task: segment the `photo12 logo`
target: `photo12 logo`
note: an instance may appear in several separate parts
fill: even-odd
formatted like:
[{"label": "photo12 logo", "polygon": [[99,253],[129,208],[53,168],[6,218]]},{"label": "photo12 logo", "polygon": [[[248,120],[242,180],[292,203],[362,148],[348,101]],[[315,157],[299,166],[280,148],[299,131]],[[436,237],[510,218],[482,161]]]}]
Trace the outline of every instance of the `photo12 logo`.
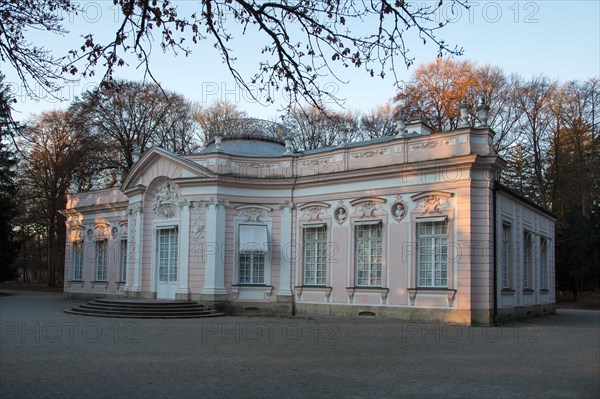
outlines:
[{"label": "photo12 logo", "polygon": [[[539,2],[525,1],[483,1],[479,2],[475,1],[468,1],[465,8],[453,2],[444,2],[435,10],[433,18],[436,23],[455,23],[468,21],[469,23],[473,23],[483,21],[487,23],[498,23],[502,21],[510,21],[514,23],[523,23],[527,24],[540,23],[538,18],[540,10]],[[434,7],[431,2],[415,3],[408,3],[408,8],[414,10],[430,8]]]}]

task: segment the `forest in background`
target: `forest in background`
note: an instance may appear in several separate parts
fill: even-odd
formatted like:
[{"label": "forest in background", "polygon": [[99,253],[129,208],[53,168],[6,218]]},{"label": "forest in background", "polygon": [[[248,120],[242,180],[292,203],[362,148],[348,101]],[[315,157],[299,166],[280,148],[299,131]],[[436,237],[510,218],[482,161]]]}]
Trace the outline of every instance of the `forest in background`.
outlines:
[{"label": "forest in background", "polygon": [[[556,215],[556,258],[557,288],[580,292],[598,290],[600,283],[600,168],[599,133],[600,80],[596,77],[584,81],[558,82],[541,75],[527,79],[489,65],[480,66],[470,61],[439,58],[434,62],[417,66],[409,83],[404,85],[389,102],[369,110],[336,111],[322,107],[290,107],[277,121],[293,139],[296,150],[336,145],[343,130],[352,142],[395,134],[391,103],[400,104],[407,120],[421,119],[437,132],[457,128],[460,102],[465,101],[470,105],[473,124],[477,105],[482,97],[490,108],[489,124],[495,132],[494,148],[508,162],[500,181]],[[44,281],[50,286],[61,285],[63,280],[65,225],[60,210],[64,209],[71,180],[76,177],[79,191],[92,187],[92,175],[100,178],[100,187],[112,186],[123,180],[133,165],[136,152],[143,153],[153,146],[159,146],[179,154],[188,154],[199,150],[217,132],[234,132],[243,128],[249,117],[238,104],[223,101],[199,105],[174,92],[165,91],[156,85],[125,81],[113,82],[86,92],[65,110],[42,113],[24,124],[15,123],[10,116],[11,98],[5,85],[0,83],[1,105],[0,185],[2,189],[0,223],[6,240],[1,243],[0,281],[16,278],[23,282]]]}]

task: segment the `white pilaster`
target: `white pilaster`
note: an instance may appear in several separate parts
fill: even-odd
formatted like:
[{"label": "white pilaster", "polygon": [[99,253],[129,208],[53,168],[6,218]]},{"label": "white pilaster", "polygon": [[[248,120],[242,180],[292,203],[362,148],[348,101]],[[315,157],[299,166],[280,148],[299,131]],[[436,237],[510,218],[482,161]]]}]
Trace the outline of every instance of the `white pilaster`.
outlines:
[{"label": "white pilaster", "polygon": [[142,255],[142,221],[143,213],[142,215],[143,208],[141,203],[133,210],[135,222],[135,236],[134,259],[134,282],[131,291],[137,292],[141,292],[141,277]]},{"label": "white pilaster", "polygon": [[282,212],[281,219],[281,231],[280,278],[280,287],[277,295],[282,296],[292,296],[291,285],[291,265],[292,233],[292,211],[293,205],[287,201],[280,206]]},{"label": "white pilaster", "polygon": [[181,230],[179,246],[179,272],[178,287],[175,294],[190,294],[189,285],[189,260],[190,254],[189,250],[190,234],[190,208],[189,203],[185,202],[182,205],[180,225]]},{"label": "white pilaster", "polygon": [[225,244],[225,211],[226,201],[213,199],[208,203],[208,207],[206,219],[206,229],[205,252],[206,256],[205,271],[205,284],[201,294],[226,294],[227,292],[224,286],[224,266]]}]

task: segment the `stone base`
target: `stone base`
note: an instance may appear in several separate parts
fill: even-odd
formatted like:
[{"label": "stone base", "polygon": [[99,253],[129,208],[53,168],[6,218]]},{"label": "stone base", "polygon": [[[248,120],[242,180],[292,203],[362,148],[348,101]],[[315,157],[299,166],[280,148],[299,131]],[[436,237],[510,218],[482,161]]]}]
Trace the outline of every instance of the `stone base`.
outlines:
[{"label": "stone base", "polygon": [[189,293],[175,293],[175,300],[179,300],[188,301],[190,300],[191,294]]},{"label": "stone base", "polygon": [[98,298],[120,299],[124,299],[127,297],[123,294],[111,293],[103,293],[81,292],[69,292],[65,291],[62,296],[66,299],[83,300],[92,300]]},{"label": "stone base", "polygon": [[309,317],[314,316],[344,317],[346,318],[369,317],[388,319],[393,319],[423,321],[436,321],[448,323],[464,324],[468,325],[471,324],[471,310],[445,309],[429,309],[409,307],[375,306],[353,305],[319,304],[307,304],[295,303],[296,315]]},{"label": "stone base", "polygon": [[132,299],[156,299],[156,292],[144,291],[126,291],[125,294],[127,298]]},{"label": "stone base", "polygon": [[519,319],[523,319],[551,314],[553,314],[556,312],[556,308],[555,303],[548,303],[550,304],[545,304],[508,308],[501,308],[497,309],[497,313],[496,322],[499,323],[507,322],[513,320]]}]

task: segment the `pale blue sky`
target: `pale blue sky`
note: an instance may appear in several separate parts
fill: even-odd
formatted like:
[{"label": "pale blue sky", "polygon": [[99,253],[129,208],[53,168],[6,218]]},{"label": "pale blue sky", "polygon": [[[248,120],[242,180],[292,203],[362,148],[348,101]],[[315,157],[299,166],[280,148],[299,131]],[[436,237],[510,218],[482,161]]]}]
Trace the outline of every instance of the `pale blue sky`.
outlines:
[{"label": "pale blue sky", "polygon": [[[470,1],[472,8],[453,16],[447,6],[442,8],[440,16],[446,15],[454,20],[439,33],[449,43],[456,43],[466,51],[463,57],[480,64],[488,63],[499,66],[507,73],[517,73],[525,77],[542,74],[561,81],[581,80],[600,75],[600,2],[596,0],[556,1]],[[215,51],[207,42],[192,47],[194,54],[190,57],[166,55],[155,44],[151,67],[156,78],[167,89],[181,93],[191,100],[206,104],[218,99],[226,99],[236,103],[254,117],[274,119],[285,102],[283,95],[276,94],[276,103],[268,106],[260,105],[237,87]],[[82,1],[87,14],[75,17],[69,15],[64,25],[72,33],[62,39],[43,32],[32,36],[34,43],[52,48],[58,54],[81,43],[80,34],[91,31],[98,35],[109,35],[117,26],[112,1]],[[339,97],[346,99],[345,107],[354,110],[370,110],[388,101],[395,94],[391,76],[385,80],[369,77],[362,69],[340,70],[340,76],[349,83],[339,83],[333,77],[320,80],[336,92]],[[13,92],[17,99],[15,119],[26,120],[30,115],[57,108],[67,108],[69,101],[60,102],[50,99],[35,100],[24,95],[11,69],[1,64],[1,72],[6,75],[6,81],[13,84]],[[260,44],[256,34],[246,35],[233,43],[237,53],[239,71],[249,78],[256,70],[260,54],[255,50]],[[436,48],[432,45],[424,45],[413,37],[407,40],[416,65],[435,60]],[[98,83],[99,77],[66,86],[62,95],[70,100],[81,93],[82,88],[91,87]],[[135,69],[135,64],[120,71],[117,76],[132,80],[143,80],[143,69]],[[403,64],[397,72],[400,79],[409,80],[414,67],[407,71]],[[176,0],[184,12],[198,2]]]}]

